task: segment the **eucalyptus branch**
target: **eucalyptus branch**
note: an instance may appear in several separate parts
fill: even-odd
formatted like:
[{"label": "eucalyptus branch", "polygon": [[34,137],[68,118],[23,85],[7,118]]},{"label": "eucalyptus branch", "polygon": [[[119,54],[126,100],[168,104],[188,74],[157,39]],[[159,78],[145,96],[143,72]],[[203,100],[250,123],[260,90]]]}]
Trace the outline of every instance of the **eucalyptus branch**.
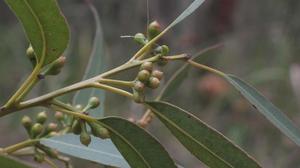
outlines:
[{"label": "eucalyptus branch", "polygon": [[99,83],[106,84],[117,85],[119,86],[132,87],[134,86],[134,82],[132,81],[124,81],[120,80],[108,79],[101,79],[100,78]]}]

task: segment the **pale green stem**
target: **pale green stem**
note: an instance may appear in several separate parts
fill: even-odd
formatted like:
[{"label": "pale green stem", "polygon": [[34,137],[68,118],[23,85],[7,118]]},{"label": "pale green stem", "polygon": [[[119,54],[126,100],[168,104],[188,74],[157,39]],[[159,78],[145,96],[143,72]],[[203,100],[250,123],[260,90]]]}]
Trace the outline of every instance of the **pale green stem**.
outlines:
[{"label": "pale green stem", "polygon": [[10,154],[14,152],[27,147],[32,146],[39,142],[41,140],[39,139],[30,139],[25,141],[24,141],[13,145],[5,148],[3,150],[4,153]]},{"label": "pale green stem", "polygon": [[101,79],[97,82],[104,84],[108,84],[115,85],[119,86],[132,87],[134,86],[134,82],[132,81],[115,80],[113,79]]},{"label": "pale green stem", "polygon": [[193,66],[200,69],[203,69],[218,75],[222,77],[226,76],[226,74],[218,70],[202,64],[200,64],[194,61],[190,60],[188,60],[188,63]]}]

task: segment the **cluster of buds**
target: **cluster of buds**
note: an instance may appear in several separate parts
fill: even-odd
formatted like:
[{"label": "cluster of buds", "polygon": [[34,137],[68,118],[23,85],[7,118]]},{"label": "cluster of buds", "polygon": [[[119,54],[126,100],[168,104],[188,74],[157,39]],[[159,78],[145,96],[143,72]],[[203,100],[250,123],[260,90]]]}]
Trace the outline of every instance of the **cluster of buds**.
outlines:
[{"label": "cluster of buds", "polygon": [[[98,137],[102,139],[106,139],[110,137],[109,132],[108,130],[99,124],[94,122],[88,122],[82,119],[78,118],[74,118],[73,122],[72,123],[71,129],[73,133],[80,136],[80,141],[83,145],[88,146],[91,142],[91,136],[88,130],[87,126],[89,126],[91,129],[91,134],[96,137]],[[83,108],[79,105],[77,107],[78,110],[82,111],[82,114],[88,115],[87,111],[91,109],[93,109],[97,108],[100,104],[100,102],[98,98],[96,97],[91,97],[89,100],[88,104]]]},{"label": "cluster of buds", "polygon": [[[29,116],[24,116],[21,121],[21,122],[23,126],[26,130],[31,140],[32,139],[37,139],[41,138],[50,137],[57,135],[58,125],[58,124],[51,122],[47,124],[46,124],[48,117],[46,113],[47,112],[41,112],[36,115],[35,123]],[[55,150],[45,146],[39,143],[38,143],[34,145],[35,151],[34,160],[38,162],[43,162],[46,155],[52,158],[58,158],[58,152]]]},{"label": "cluster of buds", "polygon": [[48,123],[46,126],[46,122],[48,117],[46,113],[47,112],[41,112],[37,114],[36,118],[36,122],[34,123],[32,119],[28,116],[24,116],[21,121],[28,134],[31,139],[47,137],[51,137],[52,136],[57,135],[58,124],[54,123]]},{"label": "cluster of buds", "polygon": [[163,72],[156,70],[153,69],[153,63],[151,62],[144,62],[141,66],[136,79],[133,89],[133,97],[135,101],[135,102],[140,103],[144,102],[144,92],[146,87],[153,89],[159,88],[160,82],[163,76]]}]

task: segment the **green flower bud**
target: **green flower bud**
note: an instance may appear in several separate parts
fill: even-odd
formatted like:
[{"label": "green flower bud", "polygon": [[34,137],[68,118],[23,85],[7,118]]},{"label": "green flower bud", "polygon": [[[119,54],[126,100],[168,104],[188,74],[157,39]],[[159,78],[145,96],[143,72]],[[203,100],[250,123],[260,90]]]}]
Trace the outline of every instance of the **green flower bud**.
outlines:
[{"label": "green flower bud", "polygon": [[36,123],[32,126],[31,131],[31,135],[34,139],[36,137],[42,133],[44,128],[40,123]]},{"label": "green flower bud", "polygon": [[50,64],[46,66],[42,73],[41,74],[42,76],[53,75],[58,75],[61,71],[61,70],[65,64],[66,58],[67,57],[62,56],[60,57],[56,60]]},{"label": "green flower bud", "polygon": [[92,134],[97,137],[102,138],[100,139],[105,139],[110,138],[110,135],[108,130],[100,125],[96,123],[92,122],[89,122],[91,123],[87,123],[90,125]]},{"label": "green flower bud", "polygon": [[100,104],[99,98],[95,97],[91,97],[89,100],[88,105],[90,109],[92,109],[97,108]]},{"label": "green flower bud", "polygon": [[145,84],[139,81],[136,81],[134,85],[134,89],[138,92],[140,92],[144,91],[145,87]]},{"label": "green flower bud", "polygon": [[143,92],[138,92],[134,90],[133,93],[133,100],[137,103],[143,103],[145,99],[145,96]]},{"label": "green flower bud", "polygon": [[64,114],[61,112],[56,112],[55,115],[55,119],[59,121],[62,121],[64,118]]},{"label": "green flower bud", "polygon": [[88,134],[87,129],[85,123],[86,122],[80,122],[80,125],[82,130],[80,134],[80,141],[83,145],[88,146],[91,142],[91,136]]},{"label": "green flower bud", "polygon": [[26,54],[33,66],[35,66],[37,61],[36,60],[36,56],[34,51],[31,45],[30,45],[26,51]]},{"label": "green flower bud", "polygon": [[71,129],[74,134],[79,135],[82,131],[80,124],[80,121],[76,119],[77,120],[74,120],[72,124]]},{"label": "green flower bud", "polygon": [[46,130],[47,130],[48,134],[50,132],[53,132],[57,130],[58,126],[56,123],[49,123]]},{"label": "green flower bud", "polygon": [[143,70],[139,71],[139,72],[137,76],[138,80],[142,82],[147,82],[149,80],[150,76],[150,72],[147,70]]},{"label": "green flower bud", "polygon": [[153,39],[154,38],[161,33],[161,25],[156,21],[154,21],[150,23],[148,27],[148,31],[149,39]]},{"label": "green flower bud", "polygon": [[150,88],[154,89],[158,88],[160,84],[160,80],[159,79],[155,77],[151,77],[149,80],[149,83],[148,84]]},{"label": "green flower bud", "polygon": [[140,33],[137,33],[134,37],[134,41],[141,45],[145,45],[147,42],[147,40],[144,34]]},{"label": "green flower bud", "polygon": [[145,62],[141,65],[140,69],[142,70],[146,70],[150,72],[152,71],[153,67],[153,63],[151,62]]},{"label": "green flower bud", "polygon": [[55,131],[50,132],[47,136],[48,137],[52,137],[60,135]]},{"label": "green flower bud", "polygon": [[161,53],[164,57],[166,55],[169,54],[170,50],[168,46],[166,45],[162,45],[161,48],[162,48]]},{"label": "green flower bud", "polygon": [[154,70],[151,75],[153,77],[155,77],[159,79],[160,80],[161,80],[163,76],[163,72],[162,72],[158,70]]},{"label": "green flower bud", "polygon": [[36,121],[41,124],[44,124],[46,121],[48,117],[46,113],[47,112],[41,112],[37,114],[37,116]]},{"label": "green flower bud", "polygon": [[30,130],[32,126],[33,123],[31,118],[28,116],[24,116],[21,121],[22,124],[26,130]]}]

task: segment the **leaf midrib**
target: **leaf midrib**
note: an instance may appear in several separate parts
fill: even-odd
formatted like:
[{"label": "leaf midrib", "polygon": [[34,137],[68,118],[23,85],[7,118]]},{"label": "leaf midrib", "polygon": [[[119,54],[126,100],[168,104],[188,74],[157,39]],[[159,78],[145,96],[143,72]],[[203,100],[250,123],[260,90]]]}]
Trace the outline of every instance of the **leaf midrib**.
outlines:
[{"label": "leaf midrib", "polygon": [[204,148],[206,150],[218,159],[223,162],[227,165],[233,168],[234,168],[233,165],[232,165],[218,156],[212,151],[209,149],[203,144],[199,142],[189,134],[185,131],[179,127],[173,122],[163,115],[158,112],[157,111],[157,110],[152,107],[151,107],[155,112],[155,113],[161,117],[165,120],[169,122],[172,125],[178,130],[191,139],[197,144]]}]

